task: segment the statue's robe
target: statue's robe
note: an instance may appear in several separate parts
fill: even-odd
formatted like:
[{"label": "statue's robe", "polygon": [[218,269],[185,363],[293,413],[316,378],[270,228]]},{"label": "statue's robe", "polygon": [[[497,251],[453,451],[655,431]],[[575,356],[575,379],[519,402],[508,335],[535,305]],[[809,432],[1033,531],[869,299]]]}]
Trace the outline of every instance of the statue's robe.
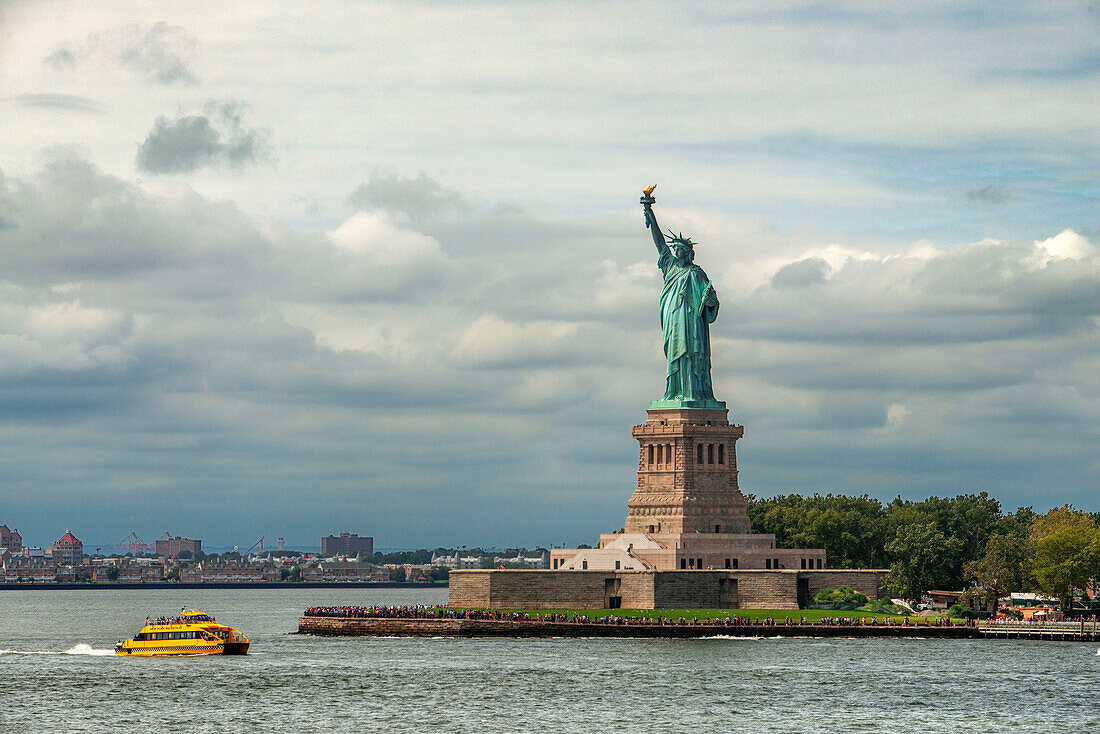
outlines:
[{"label": "statue's robe", "polygon": [[659,257],[658,264],[664,276],[664,283],[660,298],[661,323],[664,337],[664,351],[667,363],[665,400],[714,400],[710,374],[711,358],[709,327],[717,318],[719,307],[715,293],[713,306],[703,303],[709,289],[713,294],[713,288],[705,272],[696,265],[680,266],[667,247]]}]

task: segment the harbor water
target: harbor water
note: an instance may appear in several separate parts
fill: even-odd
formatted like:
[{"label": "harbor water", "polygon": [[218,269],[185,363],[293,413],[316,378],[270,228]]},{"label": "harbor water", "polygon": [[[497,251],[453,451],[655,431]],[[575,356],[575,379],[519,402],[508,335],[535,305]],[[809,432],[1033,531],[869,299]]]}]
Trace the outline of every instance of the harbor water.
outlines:
[{"label": "harbor water", "polygon": [[[447,589],[93,590],[0,591],[0,732],[442,731],[449,732],[861,732],[938,730],[954,732],[1100,730],[1100,655],[1087,643],[997,640],[725,638],[696,640],[319,638],[294,634],[301,611],[312,605],[428,604],[444,602]],[[171,615],[182,607],[201,608],[252,638],[249,655],[134,659],[113,656],[114,642],[138,631],[147,615]]]}]

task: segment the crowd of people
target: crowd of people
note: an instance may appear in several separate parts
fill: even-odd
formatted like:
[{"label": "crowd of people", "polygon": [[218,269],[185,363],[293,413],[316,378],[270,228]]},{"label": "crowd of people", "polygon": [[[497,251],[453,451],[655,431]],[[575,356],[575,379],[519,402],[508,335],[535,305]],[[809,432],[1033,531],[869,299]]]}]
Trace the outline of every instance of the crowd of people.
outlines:
[{"label": "crowd of people", "polygon": [[802,616],[798,619],[784,618],[777,620],[770,617],[758,618],[731,616],[715,618],[648,616],[629,617],[616,615],[591,616],[577,613],[536,613],[512,611],[460,610],[437,606],[419,605],[399,606],[320,606],[307,609],[304,616],[320,617],[397,619],[441,619],[572,623],[627,625],[707,625],[732,626],[972,626],[972,621],[941,618],[913,621],[907,618],[830,616],[815,620]]}]

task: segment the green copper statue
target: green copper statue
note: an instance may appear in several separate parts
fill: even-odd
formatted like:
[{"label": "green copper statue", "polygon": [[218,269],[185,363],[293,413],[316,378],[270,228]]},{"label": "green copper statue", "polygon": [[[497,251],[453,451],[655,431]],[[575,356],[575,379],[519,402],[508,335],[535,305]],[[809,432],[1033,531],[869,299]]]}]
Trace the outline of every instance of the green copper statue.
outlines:
[{"label": "green copper statue", "polygon": [[652,207],[655,202],[652,193],[656,186],[643,189],[642,202],[646,227],[650,229],[658,254],[658,265],[662,272],[664,283],[660,298],[660,314],[667,368],[664,398],[650,403],[650,409],[673,408],[696,408],[725,409],[725,404],[714,398],[711,380],[711,357],[709,325],[717,319],[719,304],[715,289],[704,271],[694,263],[693,241],[680,235],[666,237],[661,231]]}]

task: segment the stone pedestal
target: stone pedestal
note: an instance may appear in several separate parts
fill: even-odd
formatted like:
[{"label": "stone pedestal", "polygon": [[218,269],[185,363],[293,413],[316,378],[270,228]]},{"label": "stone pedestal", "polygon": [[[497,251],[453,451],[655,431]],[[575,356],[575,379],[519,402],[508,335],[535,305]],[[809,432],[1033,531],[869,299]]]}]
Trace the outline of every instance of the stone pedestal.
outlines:
[{"label": "stone pedestal", "polygon": [[646,424],[633,427],[633,435],[640,443],[637,487],[629,501],[625,530],[626,534],[744,534],[750,532],[747,503],[739,488],[736,458],[736,441],[743,436],[743,427],[729,424],[727,409],[670,408],[649,410]]}]

